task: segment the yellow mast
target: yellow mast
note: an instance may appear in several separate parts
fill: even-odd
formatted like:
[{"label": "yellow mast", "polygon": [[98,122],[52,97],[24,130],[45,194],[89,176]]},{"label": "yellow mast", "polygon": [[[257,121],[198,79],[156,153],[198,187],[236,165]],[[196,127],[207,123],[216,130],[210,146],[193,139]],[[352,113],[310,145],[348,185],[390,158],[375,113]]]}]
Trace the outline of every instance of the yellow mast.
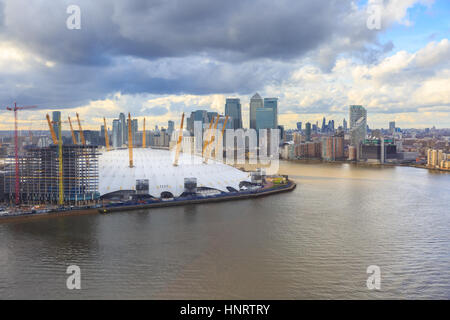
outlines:
[{"label": "yellow mast", "polygon": [[83,145],[86,145],[86,140],[85,142],[84,134],[82,129],[81,124],[79,117],[79,115],[80,114],[76,113],[79,129],[81,140]]},{"label": "yellow mast", "polygon": [[219,151],[220,151],[219,147],[219,143],[222,143],[223,145],[223,137],[224,133],[227,123],[229,116],[227,115],[224,121],[223,126],[222,128],[220,137],[217,139],[217,143],[215,153],[215,155],[216,159]]},{"label": "yellow mast", "polygon": [[132,138],[131,117],[129,112],[128,117],[128,140],[129,158],[129,164],[130,168],[133,167],[133,142]]},{"label": "yellow mast", "polygon": [[49,126],[49,130],[50,130],[53,142],[55,145],[58,144],[58,140],[56,136],[55,132],[53,128],[52,123],[48,114],[47,113],[46,118]]},{"label": "yellow mast", "polygon": [[214,129],[212,133],[211,131],[211,136],[210,140],[207,144],[206,148],[206,152],[205,156],[204,163],[207,163],[209,155],[208,152],[209,148],[210,150],[210,145],[212,145],[215,139],[215,135],[217,128],[219,119],[219,115],[218,114],[215,122],[214,127]]},{"label": "yellow mast", "polygon": [[146,137],[145,122],[145,118],[144,116],[143,125],[143,130],[142,143],[142,147],[145,148],[146,148]]},{"label": "yellow mast", "polygon": [[70,116],[68,116],[68,120],[70,125],[71,132],[73,144],[76,145],[77,143],[73,128],[71,121]]},{"label": "yellow mast", "polygon": [[208,134],[204,142],[202,149],[202,158],[204,153],[206,147],[208,143],[209,137],[210,132],[213,124],[214,118],[212,118],[208,129]]},{"label": "yellow mast", "polygon": [[180,126],[180,130],[177,142],[176,148],[175,159],[173,164],[174,166],[178,166],[178,162],[181,145],[183,134],[184,117],[184,113],[183,112]]},{"label": "yellow mast", "polygon": [[108,131],[106,123],[106,121],[105,117],[103,118],[104,122],[104,129],[105,139],[105,143],[107,151],[110,151],[109,139],[108,135]]}]

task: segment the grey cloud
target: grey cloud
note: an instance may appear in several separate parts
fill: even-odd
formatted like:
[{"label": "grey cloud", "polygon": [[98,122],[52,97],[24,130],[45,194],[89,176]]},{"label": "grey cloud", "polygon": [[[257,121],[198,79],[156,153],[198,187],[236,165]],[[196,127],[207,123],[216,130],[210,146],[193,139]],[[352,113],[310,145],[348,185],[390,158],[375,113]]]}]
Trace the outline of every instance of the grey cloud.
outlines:
[{"label": "grey cloud", "polygon": [[[208,94],[212,92],[231,93],[245,93],[263,87],[265,83],[270,83],[274,77],[286,77],[290,71],[290,65],[286,64],[268,65],[264,62],[250,62],[235,66],[224,63],[202,63],[200,58],[188,58],[169,63],[143,60],[137,61],[130,61],[124,58],[117,58],[108,67],[91,65],[56,64],[53,68],[39,67],[31,73],[22,73],[0,77],[0,96],[2,101],[19,101],[24,104],[37,104],[43,107],[69,108],[85,104],[92,100],[99,100],[112,93],[118,92],[129,95],[150,94]],[[131,103],[137,104],[133,109],[138,110],[139,101]],[[189,70],[185,70],[185,65],[189,65]]]},{"label": "grey cloud", "polygon": [[[352,14],[351,1],[337,1],[321,0],[309,1],[281,0],[277,1],[269,0],[213,1],[205,0],[140,1],[136,0],[122,1],[101,0],[93,2],[85,0],[31,3],[25,0],[4,0],[6,4],[6,31],[10,37],[53,60],[71,63],[107,63],[110,56],[119,55],[130,55],[151,59],[165,57],[177,57],[205,53],[221,60],[246,60],[263,57],[282,59],[299,57],[334,37],[348,37],[355,43],[364,42],[373,38],[373,32],[369,32],[365,26],[365,15]],[[82,15],[82,30],[69,30],[64,26],[68,15],[65,10],[68,4],[76,4],[80,6]]]},{"label": "grey cloud", "polygon": [[[366,45],[376,40],[376,33],[365,28],[365,12],[352,10],[352,1],[242,0],[238,1],[184,0],[123,1],[115,0],[78,0],[50,1],[0,0],[0,40],[12,41],[16,45],[57,63],[53,69],[41,67],[6,78],[0,74],[0,100],[37,104],[44,106],[72,107],[103,98],[115,92],[134,95],[139,94],[249,94],[256,91],[261,91],[264,86],[283,83],[288,78],[298,59],[315,50],[324,49],[318,60],[324,69],[330,70],[338,53],[366,49]],[[82,19],[81,30],[70,30],[66,28],[67,6],[73,4],[80,5]]]}]

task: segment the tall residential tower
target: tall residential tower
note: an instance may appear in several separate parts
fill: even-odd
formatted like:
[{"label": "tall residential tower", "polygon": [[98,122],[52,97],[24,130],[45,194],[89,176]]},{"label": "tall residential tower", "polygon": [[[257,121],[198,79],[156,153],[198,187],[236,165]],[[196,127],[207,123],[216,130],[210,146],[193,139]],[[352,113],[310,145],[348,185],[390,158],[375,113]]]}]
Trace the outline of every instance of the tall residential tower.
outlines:
[{"label": "tall residential tower", "polygon": [[351,137],[350,141],[352,146],[356,147],[356,158],[358,161],[361,153],[360,146],[362,142],[363,142],[367,135],[367,112],[365,108],[360,105],[351,105],[349,114],[350,122],[350,133]]}]

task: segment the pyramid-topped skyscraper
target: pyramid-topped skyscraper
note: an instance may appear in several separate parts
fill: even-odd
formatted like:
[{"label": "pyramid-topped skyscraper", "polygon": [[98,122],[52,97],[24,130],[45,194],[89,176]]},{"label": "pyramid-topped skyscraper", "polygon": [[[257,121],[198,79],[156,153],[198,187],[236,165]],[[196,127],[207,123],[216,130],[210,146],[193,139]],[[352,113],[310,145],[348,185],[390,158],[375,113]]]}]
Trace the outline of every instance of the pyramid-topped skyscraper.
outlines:
[{"label": "pyramid-topped skyscraper", "polygon": [[257,108],[263,108],[263,100],[261,96],[257,93],[251,98],[250,103],[250,117],[249,115],[250,122],[249,124],[251,129],[256,129],[256,112]]}]

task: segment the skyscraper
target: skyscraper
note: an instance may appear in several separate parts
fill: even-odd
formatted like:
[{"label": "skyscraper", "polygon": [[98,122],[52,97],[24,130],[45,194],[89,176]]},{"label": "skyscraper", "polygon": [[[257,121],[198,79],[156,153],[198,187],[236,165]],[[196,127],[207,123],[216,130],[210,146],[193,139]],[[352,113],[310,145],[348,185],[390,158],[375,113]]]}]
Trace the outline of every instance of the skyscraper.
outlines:
[{"label": "skyscraper", "polygon": [[366,109],[359,105],[351,105],[349,114],[350,118],[350,133],[351,137],[350,141],[351,145],[356,146],[356,157],[359,161],[361,151],[360,147],[361,143],[366,138],[367,134],[367,113]]},{"label": "skyscraper", "polygon": [[302,130],[302,122],[297,122],[296,126],[297,124],[297,130],[300,131]]},{"label": "skyscraper", "polygon": [[134,145],[138,145],[137,141],[138,123],[138,119],[132,119],[131,124],[131,130],[132,134],[133,142]]},{"label": "skyscraper", "polygon": [[203,123],[208,122],[207,110],[197,110],[193,112],[194,119],[194,123],[196,121],[201,121]]},{"label": "skyscraper", "polygon": [[390,123],[389,121],[389,130],[392,135],[395,131],[396,126],[395,121],[391,121]]},{"label": "skyscraper", "polygon": [[278,125],[278,128],[277,128],[279,131],[279,140],[282,142],[284,142],[285,137],[285,133],[284,126],[282,125]]},{"label": "skyscraper", "polygon": [[170,120],[168,120],[168,127],[167,132],[171,138],[171,136],[174,130],[174,121]]},{"label": "skyscraper", "polygon": [[194,133],[194,113],[192,112],[190,116],[187,118],[186,123],[186,128],[190,133],[192,136]]},{"label": "skyscraper", "polygon": [[113,120],[112,139],[112,144],[114,148],[117,148],[122,146],[122,140],[121,142],[122,137],[121,130],[121,123],[119,119],[115,119]]},{"label": "skyscraper", "polygon": [[345,132],[347,129],[347,122],[345,118],[343,120],[343,128]]},{"label": "skyscraper", "polygon": [[59,139],[59,127],[61,119],[61,112],[59,111],[53,111],[52,116],[53,124],[53,128],[57,137],[58,141]]},{"label": "skyscraper", "polygon": [[350,124],[350,129],[352,129],[360,119],[363,119],[365,131],[366,134],[367,120],[367,112],[365,108],[360,105],[351,105],[350,108],[349,112]]},{"label": "skyscraper", "polygon": [[225,116],[229,115],[232,119],[233,129],[238,129],[242,128],[242,116],[240,99],[236,98],[228,98],[226,99],[225,110]]},{"label": "skyscraper", "polygon": [[305,126],[306,142],[311,141],[311,123],[309,122],[307,122]]},{"label": "skyscraper", "polygon": [[119,128],[120,132],[119,133],[121,137],[120,140],[121,145],[127,142],[128,140],[127,119],[126,121],[124,113],[120,113],[119,118],[120,124]]},{"label": "skyscraper", "polygon": [[261,107],[263,108],[257,108],[256,111],[256,125],[255,129],[256,129],[258,134],[260,129],[274,129],[273,126],[274,120],[275,122],[273,110],[272,108]]},{"label": "skyscraper", "polygon": [[264,108],[270,108],[272,109],[274,122],[272,126],[273,129],[276,129],[278,126],[278,98],[264,98]]},{"label": "skyscraper", "polygon": [[218,115],[218,113],[216,112],[207,112],[207,120],[208,124],[211,120],[215,121]]},{"label": "skyscraper", "polygon": [[102,125],[100,127],[100,140],[102,145],[106,145],[105,142],[105,127],[106,126]]},{"label": "skyscraper", "polygon": [[260,108],[264,107],[263,100],[259,94],[257,93],[251,98],[250,103],[250,115],[249,119],[250,119],[249,124],[251,129],[256,129],[256,111],[259,107]]}]

